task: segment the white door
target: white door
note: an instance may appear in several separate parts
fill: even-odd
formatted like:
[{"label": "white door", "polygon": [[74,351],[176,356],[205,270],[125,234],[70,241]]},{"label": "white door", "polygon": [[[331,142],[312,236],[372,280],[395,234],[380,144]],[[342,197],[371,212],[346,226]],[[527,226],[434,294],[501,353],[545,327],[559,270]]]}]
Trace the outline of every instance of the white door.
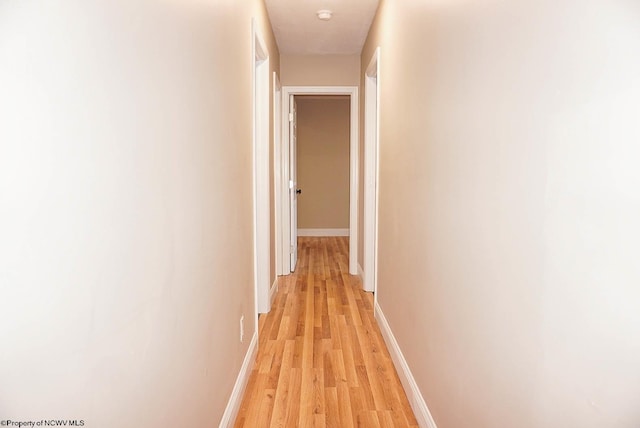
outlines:
[{"label": "white door", "polygon": [[297,142],[297,107],[294,95],[290,95],[289,104],[290,109],[289,126],[289,130],[290,136],[289,140],[290,146],[290,180],[289,184],[290,198],[290,251],[291,255],[290,264],[291,273],[295,271],[297,260],[297,197],[298,193],[297,184],[297,156],[296,152]]}]

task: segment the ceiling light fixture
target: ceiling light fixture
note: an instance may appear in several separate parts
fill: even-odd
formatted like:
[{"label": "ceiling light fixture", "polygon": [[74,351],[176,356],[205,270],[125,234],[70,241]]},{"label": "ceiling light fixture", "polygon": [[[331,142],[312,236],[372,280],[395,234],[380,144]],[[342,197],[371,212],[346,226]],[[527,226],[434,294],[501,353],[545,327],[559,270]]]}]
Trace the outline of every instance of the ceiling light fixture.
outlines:
[{"label": "ceiling light fixture", "polygon": [[332,11],[330,10],[318,10],[316,13],[317,17],[321,20],[326,21],[330,20],[332,16]]}]

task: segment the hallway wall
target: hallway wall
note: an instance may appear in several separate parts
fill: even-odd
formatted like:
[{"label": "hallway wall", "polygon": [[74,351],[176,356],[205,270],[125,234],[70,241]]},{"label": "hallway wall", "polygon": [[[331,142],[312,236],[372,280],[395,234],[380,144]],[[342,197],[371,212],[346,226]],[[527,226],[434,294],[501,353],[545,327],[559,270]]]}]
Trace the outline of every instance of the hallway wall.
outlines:
[{"label": "hallway wall", "polygon": [[360,82],[360,55],[299,55],[283,54],[280,58],[281,77],[283,86],[358,86]]},{"label": "hallway wall", "polygon": [[381,46],[381,130],[378,300],[439,428],[597,428],[633,428],[640,425],[640,262],[640,197],[640,120],[640,7],[636,1],[562,0],[410,2],[383,0],[363,51],[361,69],[365,69],[376,46]]},{"label": "hallway wall", "polygon": [[[0,418],[26,421],[53,418],[83,419],[89,427],[216,426],[222,416],[254,330],[252,167],[251,16],[256,16],[270,50],[272,70],[279,69],[278,53],[262,1],[212,2],[42,1],[0,2],[0,271],[0,298],[3,321],[0,327]],[[245,314],[245,342],[240,344],[238,321]]]}]

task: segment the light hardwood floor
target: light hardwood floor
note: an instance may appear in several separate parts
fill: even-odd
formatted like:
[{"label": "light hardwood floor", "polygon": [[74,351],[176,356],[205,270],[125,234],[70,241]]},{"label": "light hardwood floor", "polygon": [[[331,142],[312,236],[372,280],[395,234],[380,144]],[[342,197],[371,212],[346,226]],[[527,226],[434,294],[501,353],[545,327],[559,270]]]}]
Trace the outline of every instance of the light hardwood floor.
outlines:
[{"label": "light hardwood floor", "polygon": [[299,260],[295,274],[279,278],[279,289],[271,312],[259,318],[259,348],[256,363],[252,371],[236,422],[234,427],[368,427],[418,427],[373,315],[373,295],[362,291],[360,280],[348,274],[348,237],[300,237],[299,242]]}]

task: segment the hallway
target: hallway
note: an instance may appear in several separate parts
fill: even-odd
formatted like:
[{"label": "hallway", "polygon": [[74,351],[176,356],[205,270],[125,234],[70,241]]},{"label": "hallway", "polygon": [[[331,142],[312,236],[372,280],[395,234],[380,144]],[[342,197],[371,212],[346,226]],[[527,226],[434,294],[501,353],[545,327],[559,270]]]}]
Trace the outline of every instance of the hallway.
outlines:
[{"label": "hallway", "polygon": [[299,259],[296,273],[279,278],[279,290],[271,312],[259,318],[259,347],[258,356],[249,380],[235,427],[285,426],[290,427],[405,427],[418,426],[401,385],[373,314],[373,295],[362,291],[359,279],[348,274],[348,237],[315,238],[302,236],[299,240]]}]

